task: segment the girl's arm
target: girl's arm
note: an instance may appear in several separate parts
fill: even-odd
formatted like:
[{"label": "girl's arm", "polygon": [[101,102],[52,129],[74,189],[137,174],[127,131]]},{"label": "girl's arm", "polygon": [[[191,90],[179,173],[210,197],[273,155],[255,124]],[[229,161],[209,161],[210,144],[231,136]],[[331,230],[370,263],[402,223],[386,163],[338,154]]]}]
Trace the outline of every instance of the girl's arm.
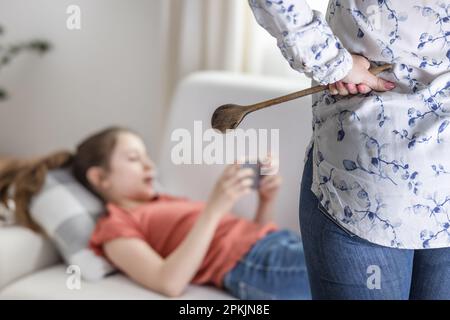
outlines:
[{"label": "girl's arm", "polygon": [[158,255],[145,241],[138,239],[121,238],[105,243],[104,249],[107,256],[116,266],[137,282],[150,289],[171,297],[180,296],[197,272],[207,252],[217,227],[223,215],[229,212],[236,201],[245,194],[250,193],[250,187],[253,182],[249,177],[254,173],[251,169],[240,169],[240,165],[232,165],[227,168],[217,183],[202,213],[194,226],[180,245],[165,259]]},{"label": "girl's arm", "polygon": [[108,257],[114,264],[131,278],[145,287],[169,297],[175,297],[179,296],[198,270],[205,255],[212,239],[219,220],[217,214],[205,213],[201,215],[192,229],[186,238],[174,252],[165,259],[163,258],[144,241],[136,238],[119,238],[106,243],[104,247],[105,252]]},{"label": "girl's arm", "polygon": [[274,214],[274,204],[272,201],[268,202],[260,200],[254,219],[254,223],[255,222],[261,225],[264,225],[270,222],[273,222]]},{"label": "girl's arm", "polygon": [[262,176],[259,183],[258,192],[258,196],[259,200],[257,210],[254,219],[256,223],[263,225],[273,221],[274,211],[274,205],[282,183],[282,177],[278,174],[279,164],[279,159],[268,154],[265,159],[261,161],[260,175]]},{"label": "girl's arm", "polygon": [[321,13],[310,8],[305,0],[248,0],[251,8],[258,23],[277,39],[277,44],[285,58],[293,69],[305,74],[322,84],[330,84],[342,79],[348,74],[352,67],[352,58],[350,54],[342,45],[339,39],[335,36]]},{"label": "girl's arm", "polygon": [[259,201],[258,206],[254,220],[257,223],[263,225],[273,221],[274,213],[274,206],[276,199],[278,193],[282,182],[281,176],[277,175],[266,175],[261,179],[258,193],[259,197]]}]

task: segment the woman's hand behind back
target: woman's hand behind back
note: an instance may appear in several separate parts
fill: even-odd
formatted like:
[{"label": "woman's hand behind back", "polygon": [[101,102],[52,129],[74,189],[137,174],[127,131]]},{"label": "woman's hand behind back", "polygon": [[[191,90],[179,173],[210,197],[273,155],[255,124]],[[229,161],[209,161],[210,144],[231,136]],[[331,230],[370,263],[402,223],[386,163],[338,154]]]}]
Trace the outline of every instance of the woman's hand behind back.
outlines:
[{"label": "woman's hand behind back", "polygon": [[356,94],[360,93],[363,94],[370,92],[371,90],[380,91],[388,91],[395,88],[395,84],[374,75],[369,71],[370,63],[366,58],[360,55],[352,54],[353,62],[353,66],[349,73],[341,80],[331,84],[328,87],[331,95],[335,95],[339,94],[345,96],[351,94]]}]

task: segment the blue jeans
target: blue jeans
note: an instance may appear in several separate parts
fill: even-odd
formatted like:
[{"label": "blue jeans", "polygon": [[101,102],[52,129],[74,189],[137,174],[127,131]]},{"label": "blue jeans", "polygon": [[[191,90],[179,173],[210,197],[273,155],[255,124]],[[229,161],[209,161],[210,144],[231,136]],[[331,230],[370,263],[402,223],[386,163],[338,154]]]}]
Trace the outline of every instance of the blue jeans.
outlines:
[{"label": "blue jeans", "polygon": [[301,186],[299,215],[306,262],[308,271],[313,299],[450,299],[450,248],[437,249],[409,250],[385,247],[373,244],[350,233],[328,217],[327,213],[314,194],[310,189],[312,182],[312,152],[310,151],[304,170]]},{"label": "blue jeans", "polygon": [[280,230],[268,234],[257,242],[251,249],[224,278],[224,286],[226,290],[239,299],[252,300],[268,300],[270,299],[299,300],[311,299],[309,284],[305,263],[302,243],[299,235],[293,231],[285,230]]}]

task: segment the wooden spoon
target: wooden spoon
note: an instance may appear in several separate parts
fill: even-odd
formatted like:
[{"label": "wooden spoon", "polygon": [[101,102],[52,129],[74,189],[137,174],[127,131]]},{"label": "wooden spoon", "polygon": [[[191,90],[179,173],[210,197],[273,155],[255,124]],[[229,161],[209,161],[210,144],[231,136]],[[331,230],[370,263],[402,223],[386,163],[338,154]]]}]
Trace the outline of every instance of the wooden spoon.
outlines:
[{"label": "wooden spoon", "polygon": [[[227,129],[235,129],[241,123],[245,116],[252,112],[278,104],[290,101],[302,97],[315,93],[323,91],[328,88],[328,85],[320,85],[313,87],[286,95],[258,103],[245,106],[234,104],[228,104],[218,107],[212,115],[211,124],[212,128],[216,129],[223,133],[225,133]],[[376,75],[384,71],[392,68],[392,64],[386,64],[369,69],[372,74]]]}]

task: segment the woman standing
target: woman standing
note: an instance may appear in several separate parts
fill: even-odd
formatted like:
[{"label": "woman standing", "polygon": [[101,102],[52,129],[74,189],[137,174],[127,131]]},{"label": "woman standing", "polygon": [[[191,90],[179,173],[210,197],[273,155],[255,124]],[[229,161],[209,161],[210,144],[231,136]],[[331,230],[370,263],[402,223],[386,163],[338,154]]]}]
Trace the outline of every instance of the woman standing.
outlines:
[{"label": "woman standing", "polygon": [[[293,69],[303,72],[313,78],[313,84],[321,83],[329,86],[329,90],[313,96],[313,133],[306,155],[300,198],[300,222],[313,298],[320,299],[450,299],[450,125],[450,1],[333,0],[329,2],[326,18],[309,8],[305,0],[248,0],[258,22],[277,40],[278,47]],[[376,77],[367,72],[371,66],[392,63],[393,69]]]}]

